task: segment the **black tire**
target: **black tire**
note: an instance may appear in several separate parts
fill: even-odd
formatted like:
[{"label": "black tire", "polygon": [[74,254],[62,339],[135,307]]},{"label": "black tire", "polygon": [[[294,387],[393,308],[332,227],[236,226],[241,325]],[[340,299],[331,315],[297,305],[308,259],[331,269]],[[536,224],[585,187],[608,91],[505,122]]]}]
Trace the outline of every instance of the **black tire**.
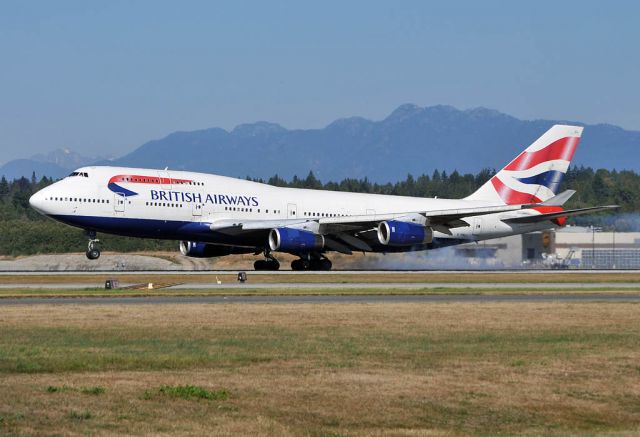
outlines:
[{"label": "black tire", "polygon": [[305,262],[307,266],[306,266],[305,270],[316,271],[326,271],[331,270],[332,264],[330,260],[326,259],[319,259],[315,260],[312,260],[310,263],[305,261]]},{"label": "black tire", "polygon": [[294,271],[301,271],[308,270],[309,268],[309,264],[306,260],[300,259],[298,259],[291,262],[291,269]]},{"label": "black tire", "polygon": [[332,262],[328,259],[323,259],[319,261],[319,270],[328,271],[330,271],[332,267]]},{"label": "black tire", "polygon": [[254,269],[257,271],[267,270],[265,264],[267,263],[266,260],[258,260],[254,262]]},{"label": "black tire", "polygon": [[278,261],[276,260],[258,260],[254,262],[254,269],[257,271],[275,271],[279,270],[280,265]]},{"label": "black tire", "polygon": [[267,270],[274,271],[278,271],[280,267],[280,263],[276,260],[272,260],[267,262],[268,266]]},{"label": "black tire", "polygon": [[91,249],[86,252],[86,257],[90,260],[95,260],[99,258],[100,256],[100,251],[97,249]]}]

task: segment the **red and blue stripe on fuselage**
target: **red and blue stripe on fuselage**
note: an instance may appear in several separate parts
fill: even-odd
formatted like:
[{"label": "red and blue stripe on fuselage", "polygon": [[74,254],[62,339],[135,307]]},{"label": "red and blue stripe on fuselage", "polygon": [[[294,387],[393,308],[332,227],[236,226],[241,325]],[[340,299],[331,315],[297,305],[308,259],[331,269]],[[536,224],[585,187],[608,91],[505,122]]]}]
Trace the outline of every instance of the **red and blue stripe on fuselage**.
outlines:
[{"label": "red and blue stripe on fuselage", "polygon": [[108,189],[113,192],[121,196],[130,197],[140,194],[124,187],[120,184],[138,184],[161,185],[188,184],[193,182],[192,180],[171,178],[156,176],[134,175],[117,175],[112,177],[111,177],[108,183]]}]

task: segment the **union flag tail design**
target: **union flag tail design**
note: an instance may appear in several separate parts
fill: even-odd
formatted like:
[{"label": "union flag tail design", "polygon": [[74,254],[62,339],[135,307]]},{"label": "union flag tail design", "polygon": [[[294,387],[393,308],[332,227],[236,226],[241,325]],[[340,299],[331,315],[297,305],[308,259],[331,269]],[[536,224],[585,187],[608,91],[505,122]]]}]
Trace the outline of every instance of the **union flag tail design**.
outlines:
[{"label": "union flag tail design", "polygon": [[516,204],[538,203],[549,199],[557,194],[561,183],[567,171],[580,139],[583,128],[578,126],[560,125],[555,125],[501,170],[466,200],[482,200],[509,205]]}]

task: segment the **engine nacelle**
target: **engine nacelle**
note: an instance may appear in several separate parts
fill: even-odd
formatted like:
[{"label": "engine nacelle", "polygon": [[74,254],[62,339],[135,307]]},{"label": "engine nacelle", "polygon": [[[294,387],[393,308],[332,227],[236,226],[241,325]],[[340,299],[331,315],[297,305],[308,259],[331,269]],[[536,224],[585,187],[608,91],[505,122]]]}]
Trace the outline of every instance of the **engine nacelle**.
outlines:
[{"label": "engine nacelle", "polygon": [[185,256],[199,258],[208,258],[225,256],[235,254],[252,253],[254,249],[238,247],[217,245],[198,242],[181,241],[179,245],[181,254]]},{"label": "engine nacelle", "polygon": [[270,231],[268,240],[269,246],[272,251],[278,251],[294,253],[307,252],[324,248],[324,236],[312,232],[289,228],[275,228]]},{"label": "engine nacelle", "polygon": [[414,223],[391,220],[389,221],[384,221],[379,224],[377,234],[379,242],[384,245],[399,246],[408,246],[416,244],[430,243],[433,239],[433,232],[430,228]]}]

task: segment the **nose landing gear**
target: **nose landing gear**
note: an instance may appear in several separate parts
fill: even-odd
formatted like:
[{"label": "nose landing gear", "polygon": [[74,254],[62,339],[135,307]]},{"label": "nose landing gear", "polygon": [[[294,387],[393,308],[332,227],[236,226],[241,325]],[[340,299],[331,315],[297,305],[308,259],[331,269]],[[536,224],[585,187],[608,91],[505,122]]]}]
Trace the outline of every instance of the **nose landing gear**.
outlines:
[{"label": "nose landing gear", "polygon": [[88,245],[86,253],[86,257],[90,260],[95,260],[99,258],[101,253],[98,247],[99,239],[96,239],[96,235],[95,231],[87,231],[87,235],[90,239]]}]

